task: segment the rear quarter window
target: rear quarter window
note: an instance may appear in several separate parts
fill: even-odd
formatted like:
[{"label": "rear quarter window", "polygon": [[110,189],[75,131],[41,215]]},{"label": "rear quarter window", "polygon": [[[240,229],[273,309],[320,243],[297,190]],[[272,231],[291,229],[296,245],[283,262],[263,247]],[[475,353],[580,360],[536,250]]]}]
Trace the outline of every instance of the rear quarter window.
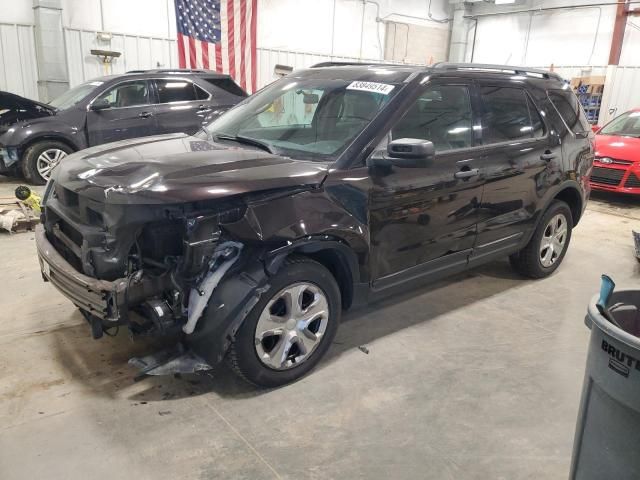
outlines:
[{"label": "rear quarter window", "polygon": [[202,81],[203,80],[212,85],[226,92],[227,93],[235,96],[246,97],[247,93],[230,78],[222,78],[202,77]]},{"label": "rear quarter window", "polygon": [[550,100],[559,115],[568,129],[575,134],[582,133],[589,130],[589,124],[574,93],[568,90],[549,90],[547,93]]}]

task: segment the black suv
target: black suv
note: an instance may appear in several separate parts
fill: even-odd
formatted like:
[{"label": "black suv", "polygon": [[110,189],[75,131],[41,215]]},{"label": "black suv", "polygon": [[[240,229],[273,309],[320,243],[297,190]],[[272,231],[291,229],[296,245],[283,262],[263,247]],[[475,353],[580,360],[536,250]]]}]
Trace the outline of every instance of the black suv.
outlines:
[{"label": "black suv", "polygon": [[156,134],[178,132],[195,133],[202,125],[243,99],[247,95],[229,76],[203,70],[150,70],[97,78],[72,88],[46,105],[6,92],[0,92],[0,173],[6,173],[19,168],[27,180],[35,184],[45,184],[54,166],[70,153],[92,146],[114,141]]},{"label": "black suv", "polygon": [[441,64],[431,67],[326,64],[294,73],[262,89],[194,135],[172,134],[115,143],[72,154],[55,170],[45,192],[43,222],[36,236],[43,276],[80,308],[96,336],[121,325],[136,335],[177,335],[177,348],[132,361],[147,374],[205,370],[225,358],[240,376],[258,386],[276,386],[295,380],[312,368],[328,350],[340,322],[341,311],[424,280],[434,280],[507,255],[518,272],[533,278],[547,277],[560,265],[587,201],[593,157],[593,135],[576,99],[566,83],[553,73],[501,66]]}]

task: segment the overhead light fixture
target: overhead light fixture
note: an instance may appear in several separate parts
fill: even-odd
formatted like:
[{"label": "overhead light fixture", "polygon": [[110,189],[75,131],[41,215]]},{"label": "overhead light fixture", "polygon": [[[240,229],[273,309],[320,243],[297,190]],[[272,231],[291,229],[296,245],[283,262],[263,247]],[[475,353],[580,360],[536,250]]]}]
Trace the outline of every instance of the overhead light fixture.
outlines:
[{"label": "overhead light fixture", "polygon": [[512,4],[516,3],[516,0],[495,0],[495,4],[497,5],[504,4]]}]

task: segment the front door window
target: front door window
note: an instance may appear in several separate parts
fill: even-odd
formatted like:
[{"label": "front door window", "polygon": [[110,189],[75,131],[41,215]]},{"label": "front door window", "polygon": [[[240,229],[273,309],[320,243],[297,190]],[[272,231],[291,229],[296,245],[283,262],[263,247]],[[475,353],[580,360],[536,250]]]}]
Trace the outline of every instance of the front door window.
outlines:
[{"label": "front door window", "polygon": [[149,96],[148,83],[145,81],[133,81],[123,83],[116,86],[102,94],[95,102],[101,102],[106,101],[111,108],[120,108],[138,106],[149,104]]},{"label": "front door window", "polygon": [[392,139],[409,138],[429,140],[433,143],[437,152],[470,147],[473,145],[472,114],[469,92],[467,86],[434,86],[427,89],[415,102],[400,121],[396,124],[391,133]]}]

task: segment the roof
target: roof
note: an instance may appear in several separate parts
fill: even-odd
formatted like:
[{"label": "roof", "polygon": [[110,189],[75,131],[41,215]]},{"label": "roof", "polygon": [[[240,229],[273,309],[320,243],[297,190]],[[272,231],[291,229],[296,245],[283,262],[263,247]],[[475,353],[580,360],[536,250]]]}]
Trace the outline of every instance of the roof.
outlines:
[{"label": "roof", "polygon": [[217,71],[201,69],[183,69],[177,68],[175,69],[160,69],[134,70],[128,71],[124,74],[137,74],[141,75],[148,74],[197,74],[202,75],[215,76],[221,78],[226,78],[230,75],[217,72]]},{"label": "roof", "polygon": [[386,63],[364,62],[322,62],[312,66],[311,69],[340,69],[341,71],[349,69],[382,69],[399,73],[405,72],[410,73],[416,72],[421,73],[425,73],[445,71],[462,71],[472,73],[488,73],[512,75],[520,75],[533,78],[562,80],[558,74],[549,71],[533,68],[508,65],[468,63],[457,63],[441,62],[430,66]]}]

